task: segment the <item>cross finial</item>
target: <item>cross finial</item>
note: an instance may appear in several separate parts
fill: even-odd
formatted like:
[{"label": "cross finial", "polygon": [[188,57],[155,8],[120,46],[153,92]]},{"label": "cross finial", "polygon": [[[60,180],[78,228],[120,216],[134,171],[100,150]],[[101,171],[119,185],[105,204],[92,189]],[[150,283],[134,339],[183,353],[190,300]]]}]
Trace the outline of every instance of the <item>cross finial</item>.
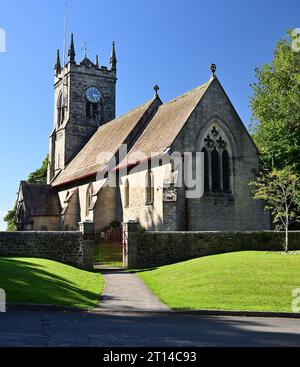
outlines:
[{"label": "cross finial", "polygon": [[158,85],[155,85],[153,89],[154,89],[155,93],[155,97],[158,97],[158,93],[159,89],[160,89]]},{"label": "cross finial", "polygon": [[212,77],[214,77],[216,72],[217,66],[216,68],[216,64],[212,63],[210,66],[210,69],[212,73]]},{"label": "cross finial", "polygon": [[87,43],[86,41],[82,43],[82,45],[81,49],[84,53],[84,57],[87,57],[87,55],[90,50],[88,47],[88,41]]}]

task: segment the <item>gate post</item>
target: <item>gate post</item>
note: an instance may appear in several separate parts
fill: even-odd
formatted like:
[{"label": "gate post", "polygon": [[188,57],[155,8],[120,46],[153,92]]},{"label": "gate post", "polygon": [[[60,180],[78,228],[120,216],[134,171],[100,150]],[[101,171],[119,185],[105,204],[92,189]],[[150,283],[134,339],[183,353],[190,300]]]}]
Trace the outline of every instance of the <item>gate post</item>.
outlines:
[{"label": "gate post", "polygon": [[128,221],[130,222],[126,222],[122,223],[123,232],[122,237],[123,235],[123,263],[124,267],[128,268],[132,268],[135,266],[136,260],[136,249],[135,242],[136,244],[135,234],[137,233],[138,229],[138,223],[134,221]]},{"label": "gate post", "polygon": [[83,268],[91,270],[93,270],[93,259],[95,243],[95,222],[86,221],[84,222],[80,222],[79,225],[80,232],[84,233],[83,234],[82,259],[82,264]]}]

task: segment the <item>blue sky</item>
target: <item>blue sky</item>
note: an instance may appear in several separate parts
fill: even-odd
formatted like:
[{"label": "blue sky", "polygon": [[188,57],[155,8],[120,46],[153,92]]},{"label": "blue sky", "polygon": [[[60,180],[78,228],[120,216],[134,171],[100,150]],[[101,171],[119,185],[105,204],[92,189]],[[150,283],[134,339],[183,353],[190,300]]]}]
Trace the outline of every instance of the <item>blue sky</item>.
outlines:
[{"label": "blue sky", "polygon": [[[68,0],[69,13],[68,32],[74,32],[77,60],[82,57],[81,45],[83,41],[89,42],[89,56],[92,60],[98,52],[101,65],[108,65],[112,39],[116,41],[118,61],[117,114],[123,113],[152,97],[154,84],[160,84],[160,97],[166,101],[206,81],[210,77],[209,65],[213,62],[217,64],[217,74],[224,87],[245,124],[249,123],[251,112],[248,107],[251,91],[249,84],[254,81],[254,68],[271,60],[276,42],[291,28],[300,27],[300,2],[295,0],[254,0],[250,1],[226,0],[108,0]],[[2,174],[0,184],[0,229],[4,229],[2,215],[14,204],[19,181],[27,178],[28,173],[39,167],[48,150],[48,138],[53,122],[53,71],[56,49],[63,47],[64,0],[12,0],[8,1],[0,0],[0,27],[6,31],[7,53],[0,53],[0,124],[1,128],[0,143],[0,165]]]}]

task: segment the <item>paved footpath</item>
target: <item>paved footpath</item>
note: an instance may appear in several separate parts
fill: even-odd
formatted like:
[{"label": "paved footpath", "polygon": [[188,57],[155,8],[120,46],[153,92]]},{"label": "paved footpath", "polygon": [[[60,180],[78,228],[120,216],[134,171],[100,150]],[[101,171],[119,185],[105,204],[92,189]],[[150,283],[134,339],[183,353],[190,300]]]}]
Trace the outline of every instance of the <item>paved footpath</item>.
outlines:
[{"label": "paved footpath", "polygon": [[108,270],[103,272],[105,280],[105,287],[100,300],[100,304],[97,308],[98,310],[127,312],[128,311],[165,311],[170,309],[167,306],[161,303],[158,299],[149,289],[139,277],[134,274],[118,270]]}]

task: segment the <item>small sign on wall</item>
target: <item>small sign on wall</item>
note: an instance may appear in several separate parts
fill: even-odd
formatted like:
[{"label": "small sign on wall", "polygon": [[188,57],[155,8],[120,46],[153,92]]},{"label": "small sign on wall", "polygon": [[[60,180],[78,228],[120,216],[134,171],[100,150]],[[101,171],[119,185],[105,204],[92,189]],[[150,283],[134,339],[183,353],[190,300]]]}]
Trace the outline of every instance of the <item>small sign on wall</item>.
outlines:
[{"label": "small sign on wall", "polygon": [[169,190],[165,188],[164,187],[163,194],[163,201],[166,202],[176,202],[177,200],[177,191],[175,190]]}]

